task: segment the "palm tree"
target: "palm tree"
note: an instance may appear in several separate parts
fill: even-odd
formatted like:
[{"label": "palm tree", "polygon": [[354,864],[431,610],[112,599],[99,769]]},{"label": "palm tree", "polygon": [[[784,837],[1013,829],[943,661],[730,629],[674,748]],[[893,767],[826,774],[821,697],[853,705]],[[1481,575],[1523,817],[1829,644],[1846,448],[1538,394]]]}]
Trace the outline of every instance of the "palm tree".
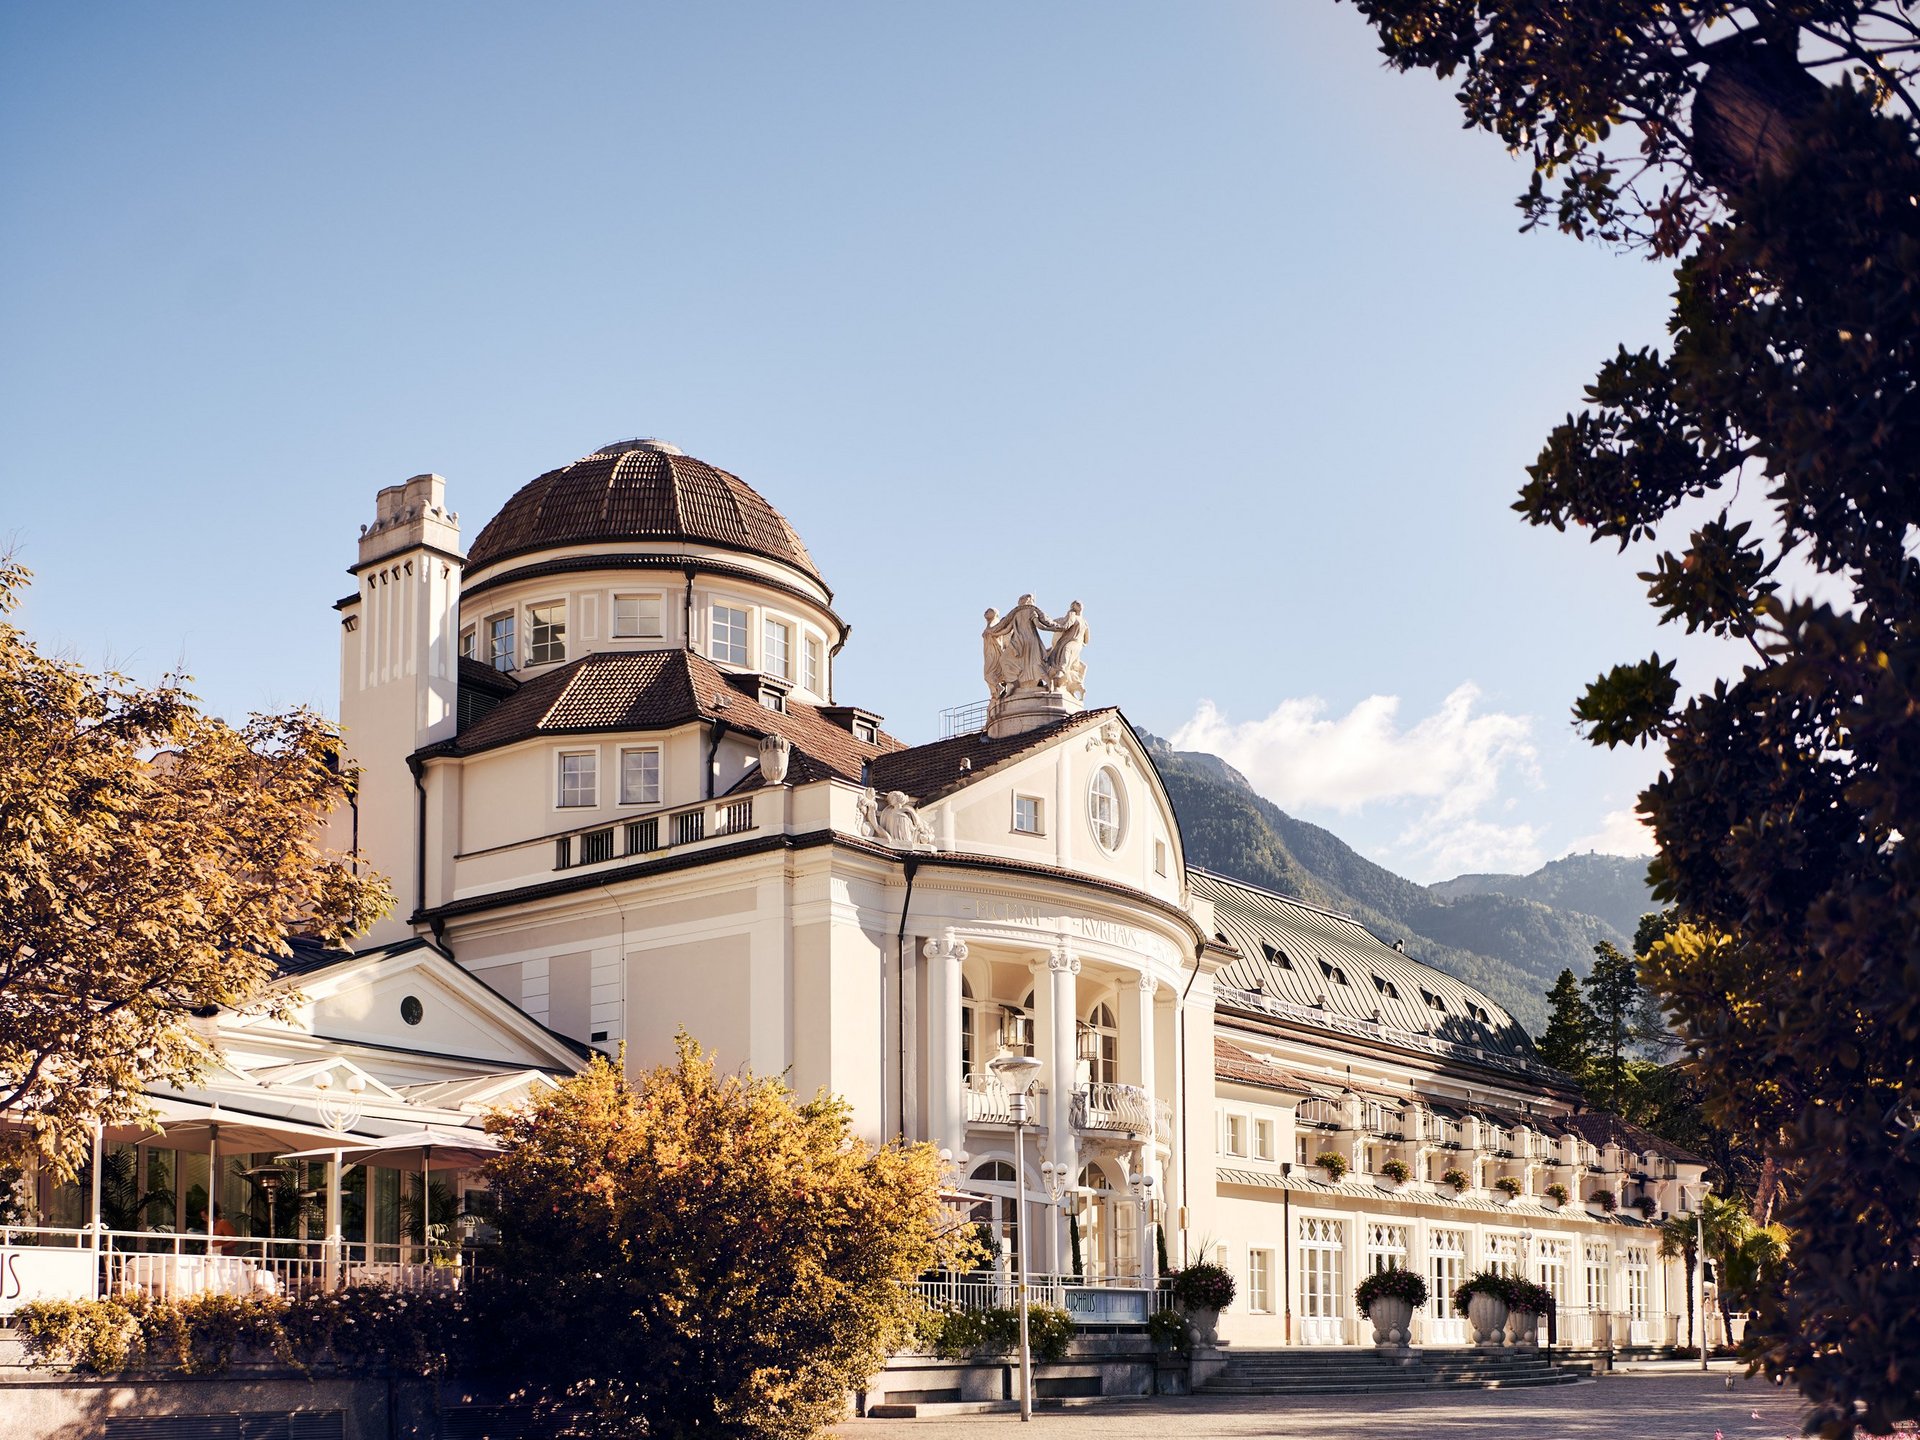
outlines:
[{"label": "palm tree", "polygon": [[1685,1264],[1688,1326],[1687,1334],[1689,1346],[1697,1344],[1697,1321],[1694,1298],[1694,1273],[1698,1259],[1696,1243],[1696,1225],[1692,1214],[1674,1214],[1667,1217],[1660,1226],[1659,1254],[1664,1257],[1682,1256]]},{"label": "palm tree", "polygon": [[[163,1185],[144,1191],[140,1189],[137,1152],[129,1147],[106,1150],[101,1159],[99,1219],[108,1230],[134,1232],[172,1224],[175,1203],[173,1190]],[[76,1180],[83,1195],[90,1192],[92,1163],[90,1158],[80,1169]]]},{"label": "palm tree", "polygon": [[1731,1299],[1733,1291],[1743,1287],[1729,1276],[1729,1260],[1737,1271],[1747,1245],[1757,1244],[1750,1274],[1757,1280],[1764,1255],[1772,1253],[1773,1242],[1755,1243],[1754,1236],[1764,1231],[1779,1231],[1780,1254],[1784,1255],[1785,1231],[1779,1227],[1758,1227],[1739,1198],[1708,1193],[1702,1196],[1699,1213],[1669,1216],[1660,1227],[1660,1253],[1664,1256],[1682,1255],[1686,1262],[1690,1343],[1697,1345],[1703,1343],[1694,1313],[1693,1284],[1697,1237],[1703,1230],[1706,1256],[1721,1266],[1718,1304],[1727,1336],[1731,1338]]}]

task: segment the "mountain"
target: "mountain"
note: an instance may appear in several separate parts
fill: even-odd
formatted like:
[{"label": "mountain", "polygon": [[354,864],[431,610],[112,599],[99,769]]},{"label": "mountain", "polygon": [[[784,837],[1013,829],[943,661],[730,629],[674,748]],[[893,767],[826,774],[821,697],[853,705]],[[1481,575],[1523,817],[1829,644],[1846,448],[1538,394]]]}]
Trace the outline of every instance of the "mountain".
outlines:
[{"label": "mountain", "polygon": [[[1545,992],[1564,967],[1585,975],[1600,940],[1626,946],[1638,917],[1619,923],[1635,903],[1620,884],[1605,879],[1597,861],[1613,868],[1645,864],[1611,857],[1574,857],[1529,876],[1464,876],[1440,886],[1423,886],[1368,860],[1326,829],[1294,818],[1257,794],[1243,776],[1215,755],[1175,751],[1166,741],[1141,732],[1177,811],[1188,862],[1353,916],[1387,943],[1404,939],[1408,953],[1484,991],[1537,1035],[1546,1023]],[[1606,906],[1604,915],[1573,908],[1575,900]]]},{"label": "mountain", "polygon": [[1491,893],[1538,901],[1558,909],[1571,910],[1603,919],[1621,934],[1631,939],[1642,915],[1660,908],[1647,885],[1647,859],[1612,856],[1589,852],[1548,863],[1529,875],[1468,874],[1427,887],[1446,899]]}]

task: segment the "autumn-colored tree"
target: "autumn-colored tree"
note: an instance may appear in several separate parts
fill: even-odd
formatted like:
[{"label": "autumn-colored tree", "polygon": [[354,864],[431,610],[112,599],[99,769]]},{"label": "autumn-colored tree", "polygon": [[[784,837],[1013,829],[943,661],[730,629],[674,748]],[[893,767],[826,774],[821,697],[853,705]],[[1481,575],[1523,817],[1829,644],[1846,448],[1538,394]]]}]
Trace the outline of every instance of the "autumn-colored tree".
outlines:
[{"label": "autumn-colored tree", "polygon": [[495,1313],[503,1334],[526,1337],[509,1361],[552,1428],[580,1435],[803,1438],[842,1417],[847,1391],[865,1383],[909,1336],[922,1307],[907,1282],[952,1260],[963,1242],[941,1217],[943,1162],[928,1144],[871,1146],[854,1137],[847,1102],[825,1095],[801,1102],[778,1079],[720,1073],[692,1039],[681,1034],[677,1064],[649,1071],[633,1086],[604,1058],[519,1113],[489,1119],[505,1150],[488,1167],[500,1242]]},{"label": "autumn-colored tree", "polygon": [[1430,69],[1454,83],[1466,118],[1533,162],[1526,217],[1678,261],[1668,343],[1619,352],[1602,366],[1582,409],[1549,435],[1515,506],[1532,523],[1655,550],[1641,577],[1660,620],[1717,640],[1722,679],[1684,697],[1674,664],[1657,654],[1612,668],[1574,706],[1594,743],[1660,745],[1667,769],[1640,797],[1658,846],[1654,890],[1675,909],[1671,931],[1650,945],[1643,972],[1662,996],[1711,1119],[1787,1182],[1756,1185],[1794,1236],[1782,1286],[1760,1298],[1747,1344],[1814,1401],[1813,1424],[1834,1436],[1920,1418],[1920,692],[1920,54],[1920,23],[1903,0],[1353,0],[1376,27],[1390,64]]},{"label": "autumn-colored tree", "polygon": [[[390,902],[386,886],[322,843],[324,817],[349,794],[349,780],[338,771],[336,731],[310,711],[255,717],[239,729],[201,713],[177,678],[152,689],[41,653],[18,627],[0,618],[0,1109],[25,1126],[0,1133],[36,1148],[56,1172],[71,1176],[88,1150],[92,1126],[137,1118],[145,1086],[189,1082],[208,1057],[190,1022],[196,1009],[256,1003],[292,933],[334,939],[366,927]],[[0,559],[0,617],[12,612],[29,577],[19,564]]]}]

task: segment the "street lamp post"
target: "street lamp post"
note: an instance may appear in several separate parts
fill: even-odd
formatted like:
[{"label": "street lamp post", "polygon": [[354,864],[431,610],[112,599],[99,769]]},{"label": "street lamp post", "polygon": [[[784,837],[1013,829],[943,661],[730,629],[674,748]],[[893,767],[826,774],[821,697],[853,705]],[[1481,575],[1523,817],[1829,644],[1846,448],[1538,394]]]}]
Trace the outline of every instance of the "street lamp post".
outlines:
[{"label": "street lamp post", "polygon": [[1020,1374],[1020,1418],[1023,1423],[1032,1420],[1032,1365],[1029,1326],[1028,1276],[1029,1254],[1026,1227],[1026,1190],[1024,1176],[1024,1130],[1028,1123],[1028,1092],[1042,1064],[1036,1057],[1018,1054],[1002,1054],[989,1064],[989,1069],[998,1074],[1008,1093],[1010,1119],[1014,1132],[1017,1205],[1016,1214],[1016,1244],[1018,1255],[1015,1298],[1018,1317]]},{"label": "street lamp post", "polygon": [[1695,1206],[1696,1231],[1696,1262],[1694,1267],[1695,1315],[1696,1340],[1699,1353],[1699,1367],[1703,1373],[1708,1369],[1704,1283],[1706,1260],[1704,1241],[1704,1200],[1706,1192],[1703,1186]]}]

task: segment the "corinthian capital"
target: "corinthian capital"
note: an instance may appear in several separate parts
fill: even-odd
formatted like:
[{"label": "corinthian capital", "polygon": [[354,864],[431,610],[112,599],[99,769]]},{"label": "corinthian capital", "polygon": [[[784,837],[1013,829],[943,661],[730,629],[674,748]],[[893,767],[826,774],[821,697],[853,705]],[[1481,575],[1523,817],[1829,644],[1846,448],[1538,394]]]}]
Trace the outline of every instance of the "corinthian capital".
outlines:
[{"label": "corinthian capital", "polygon": [[1059,973],[1063,972],[1075,975],[1080,974],[1081,964],[1080,960],[1062,945],[1057,947],[1050,953],[1047,964],[1050,972]]},{"label": "corinthian capital", "polygon": [[1137,984],[1140,991],[1144,996],[1151,997],[1156,993],[1159,983],[1155,977],[1149,974],[1142,973],[1136,977]]}]

